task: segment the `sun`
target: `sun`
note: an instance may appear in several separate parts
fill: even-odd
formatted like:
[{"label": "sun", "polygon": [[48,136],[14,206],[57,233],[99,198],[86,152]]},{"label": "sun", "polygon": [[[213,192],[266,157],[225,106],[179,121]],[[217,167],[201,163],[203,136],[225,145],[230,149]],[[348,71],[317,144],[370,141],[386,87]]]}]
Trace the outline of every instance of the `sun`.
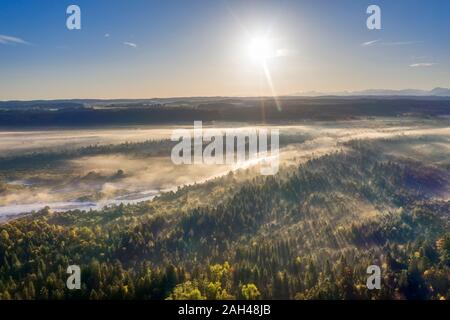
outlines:
[{"label": "sun", "polygon": [[276,105],[278,110],[281,111],[281,107],[279,103],[274,85],[269,67],[270,64],[268,60],[274,59],[278,57],[278,53],[272,40],[266,36],[260,36],[251,38],[248,44],[248,53],[250,60],[258,65],[258,69],[262,70],[265,78],[274,98]]},{"label": "sun", "polygon": [[266,63],[267,60],[273,56],[274,52],[272,44],[269,38],[265,37],[255,37],[253,38],[252,38],[248,46],[248,53],[251,60],[258,63]]}]

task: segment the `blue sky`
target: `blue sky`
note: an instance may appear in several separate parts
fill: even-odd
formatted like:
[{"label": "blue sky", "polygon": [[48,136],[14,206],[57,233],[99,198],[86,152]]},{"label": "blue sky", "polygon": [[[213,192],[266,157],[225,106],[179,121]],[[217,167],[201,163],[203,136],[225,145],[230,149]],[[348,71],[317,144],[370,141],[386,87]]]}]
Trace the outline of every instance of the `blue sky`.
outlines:
[{"label": "blue sky", "polygon": [[[0,100],[18,99],[89,98],[141,98],[183,96],[248,95],[288,94],[307,91],[335,91],[374,88],[398,89],[407,88],[430,89],[437,86],[450,87],[450,23],[448,17],[450,10],[450,0],[425,1],[409,0],[385,1],[343,0],[339,1],[263,0],[244,1],[216,0],[151,1],[147,0],[0,0]],[[248,45],[258,36],[270,40],[271,50],[278,53],[267,60],[264,69],[248,55]],[[66,27],[66,7],[76,3],[81,9],[82,30],[69,31]],[[366,9],[372,3],[381,7],[382,30],[367,30],[366,25]]]}]

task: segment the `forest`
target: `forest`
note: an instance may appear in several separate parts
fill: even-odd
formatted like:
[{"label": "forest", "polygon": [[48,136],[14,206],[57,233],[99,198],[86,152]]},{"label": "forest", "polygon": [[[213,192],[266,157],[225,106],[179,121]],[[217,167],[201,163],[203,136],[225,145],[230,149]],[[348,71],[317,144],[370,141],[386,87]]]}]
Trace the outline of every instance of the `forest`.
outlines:
[{"label": "forest", "polygon": [[408,115],[427,117],[450,115],[449,97],[362,97],[287,97],[278,97],[276,102],[272,97],[250,98],[205,98],[161,99],[142,101],[137,100],[126,103],[120,101],[82,100],[11,102],[0,103],[0,127],[6,127],[74,127],[164,124],[192,123],[194,121],[214,121],[268,123],[296,122],[307,120],[336,120],[353,119],[359,117],[392,117]]},{"label": "forest", "polygon": [[[386,153],[384,147],[401,142],[388,139],[372,141],[354,139],[340,144],[340,149],[295,165],[283,166],[276,176],[255,176],[244,170],[161,194],[153,200],[136,204],[109,206],[101,210],[56,212],[47,208],[0,225],[0,299],[405,299],[429,299],[442,300],[450,298],[450,201],[435,196],[449,191],[450,173],[447,165],[434,165]],[[66,267],[73,264],[80,265],[82,272],[82,290],[67,290],[66,285]],[[366,268],[374,263],[382,269],[382,290],[368,290],[366,286]]]}]

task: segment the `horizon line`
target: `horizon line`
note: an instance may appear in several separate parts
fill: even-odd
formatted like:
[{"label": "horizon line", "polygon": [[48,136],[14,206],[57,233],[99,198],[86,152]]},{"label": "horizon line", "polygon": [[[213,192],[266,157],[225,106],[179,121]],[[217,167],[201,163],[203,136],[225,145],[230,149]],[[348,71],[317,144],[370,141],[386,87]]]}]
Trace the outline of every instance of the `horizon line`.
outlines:
[{"label": "horizon line", "polygon": [[[311,90],[311,91],[286,94],[276,96],[266,95],[212,95],[174,96],[162,97],[114,98],[106,98],[102,97],[98,98],[48,98],[26,99],[14,99],[0,100],[0,102],[20,102],[43,101],[65,101],[88,100],[113,101],[116,100],[127,100],[131,101],[142,100],[154,100],[177,99],[215,98],[251,98],[256,99],[261,98],[268,99],[272,99],[296,97],[312,97],[316,98],[321,97],[362,97],[366,96],[379,97],[387,97],[391,96],[404,97],[450,97],[450,93],[448,96],[430,95],[425,94],[437,89],[450,90],[448,87],[435,87],[431,89],[413,89],[409,88],[401,89],[373,89],[373,88],[349,91],[347,90],[332,92],[323,92]],[[379,94],[363,94],[367,91],[389,91],[393,93],[405,91],[421,91],[426,93],[422,95],[418,94],[385,94],[387,95]]]}]

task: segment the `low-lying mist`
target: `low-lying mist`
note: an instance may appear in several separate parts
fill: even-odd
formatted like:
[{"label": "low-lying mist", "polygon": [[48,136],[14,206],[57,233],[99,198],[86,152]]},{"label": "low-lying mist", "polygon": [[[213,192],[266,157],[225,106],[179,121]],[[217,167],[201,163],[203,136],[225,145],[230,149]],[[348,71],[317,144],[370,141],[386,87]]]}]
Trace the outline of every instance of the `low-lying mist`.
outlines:
[{"label": "low-lying mist", "polygon": [[[132,203],[152,199],[156,194],[188,184],[200,183],[212,178],[224,175],[231,171],[244,170],[259,165],[251,162],[229,165],[173,165],[169,151],[166,156],[146,156],[123,153],[83,156],[58,162],[56,166],[49,166],[43,163],[42,168],[16,171],[0,169],[0,212],[0,216],[12,215],[39,209],[47,205],[56,210],[99,208],[104,205],[123,203]],[[395,156],[407,157],[445,167],[449,165],[450,153],[450,128],[448,119],[434,120],[371,119],[337,122],[320,122],[270,127],[279,129],[282,136],[303,136],[303,140],[282,145],[280,151],[280,166],[296,165],[313,157],[319,157],[328,153],[345,149],[344,143],[355,139],[363,141],[376,141],[383,152]],[[58,148],[62,150],[96,144],[116,144],[126,142],[134,143],[151,139],[168,139],[175,126],[165,127],[126,128],[108,129],[0,132],[0,150],[5,154],[19,154]],[[250,177],[258,174],[259,170],[251,170]],[[214,127],[223,129],[227,127],[224,123]]]}]

